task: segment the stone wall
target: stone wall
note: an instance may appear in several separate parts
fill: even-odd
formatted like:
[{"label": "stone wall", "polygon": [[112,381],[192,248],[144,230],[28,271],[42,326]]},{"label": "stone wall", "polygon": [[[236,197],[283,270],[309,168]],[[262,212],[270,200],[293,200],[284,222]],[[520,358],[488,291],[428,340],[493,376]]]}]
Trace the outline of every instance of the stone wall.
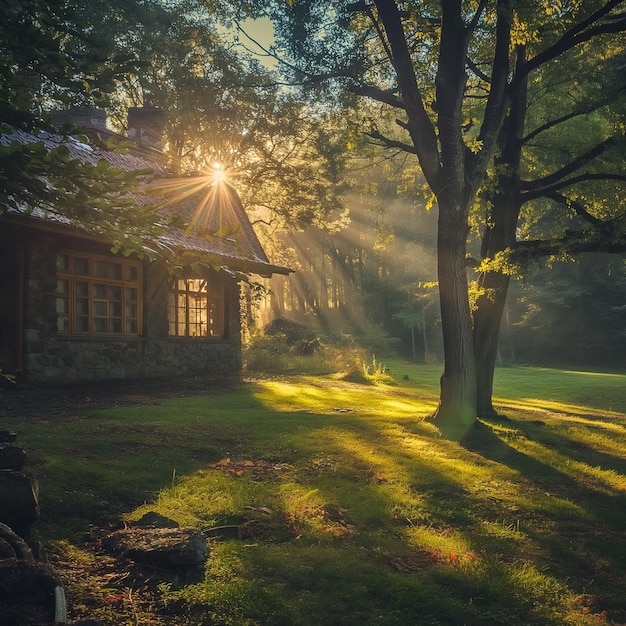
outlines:
[{"label": "stone wall", "polygon": [[162,272],[146,263],[144,270],[143,334],[139,337],[79,336],[65,335],[57,332],[55,292],[57,279],[54,261],[58,250],[69,243],[49,236],[30,242],[26,254],[23,317],[23,380],[30,382],[45,382],[56,383],[128,378],[157,377],[198,373],[222,375],[240,372],[242,363],[239,300],[239,287],[235,280],[228,277],[226,290],[227,338],[186,339],[168,336],[167,309],[167,296],[168,284]]}]

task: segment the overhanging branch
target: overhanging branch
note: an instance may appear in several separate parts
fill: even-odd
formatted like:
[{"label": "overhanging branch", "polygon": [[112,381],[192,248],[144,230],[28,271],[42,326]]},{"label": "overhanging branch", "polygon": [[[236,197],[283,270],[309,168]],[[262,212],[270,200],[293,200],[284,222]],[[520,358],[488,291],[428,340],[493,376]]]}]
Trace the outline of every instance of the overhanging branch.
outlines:
[{"label": "overhanging branch", "polygon": [[617,6],[624,0],[609,0],[605,5],[571,28],[556,42],[528,61],[520,73],[516,75],[514,82],[521,79],[542,65],[558,57],[567,51],[599,35],[617,33],[626,30],[626,18],[621,15],[609,22],[598,23],[604,18]]},{"label": "overhanging branch", "polygon": [[354,84],[349,86],[349,90],[354,94],[364,96],[382,103],[384,103],[396,108],[405,109],[403,101],[395,95],[395,90],[383,90],[370,85]]},{"label": "overhanging branch", "polygon": [[[594,146],[586,152],[580,155],[561,168],[549,175],[533,181],[521,181],[521,188],[532,193],[543,189],[550,188],[558,189],[573,184],[567,181],[580,182],[580,177],[576,177],[571,179],[566,178],[573,173],[578,171],[618,142],[616,138],[612,137]],[[584,174],[581,176],[595,176],[592,174]]]},{"label": "overhanging branch", "polygon": [[595,234],[584,231],[572,231],[567,233],[563,237],[546,240],[527,240],[516,242],[511,248],[511,260],[519,262],[536,258],[567,253],[573,255],[585,253],[607,253],[620,254],[626,252],[626,234],[622,233],[613,238],[607,238],[605,234],[599,233]]},{"label": "overhanging branch", "polygon": [[400,141],[389,138],[384,135],[378,131],[374,130],[364,133],[373,139],[379,141],[387,148],[395,148],[407,153],[418,154],[414,146]]},{"label": "overhanging branch", "polygon": [[600,173],[586,173],[578,176],[565,179],[551,186],[536,189],[520,194],[524,203],[542,197],[551,197],[551,195],[571,186],[584,182],[599,180],[600,181],[611,181],[626,182],[626,174]]}]

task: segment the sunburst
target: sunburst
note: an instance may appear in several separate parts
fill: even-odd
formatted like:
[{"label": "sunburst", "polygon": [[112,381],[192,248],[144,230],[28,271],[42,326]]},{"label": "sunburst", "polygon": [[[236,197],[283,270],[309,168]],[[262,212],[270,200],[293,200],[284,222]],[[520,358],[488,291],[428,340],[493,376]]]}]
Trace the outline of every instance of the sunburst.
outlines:
[{"label": "sunburst", "polygon": [[164,208],[177,206],[191,198],[198,199],[187,227],[188,230],[192,230],[205,235],[220,235],[236,226],[232,221],[233,214],[232,207],[232,193],[234,189],[232,183],[233,173],[217,162],[193,176],[182,177],[161,181],[151,189],[154,194],[162,196],[163,200],[160,206]]}]

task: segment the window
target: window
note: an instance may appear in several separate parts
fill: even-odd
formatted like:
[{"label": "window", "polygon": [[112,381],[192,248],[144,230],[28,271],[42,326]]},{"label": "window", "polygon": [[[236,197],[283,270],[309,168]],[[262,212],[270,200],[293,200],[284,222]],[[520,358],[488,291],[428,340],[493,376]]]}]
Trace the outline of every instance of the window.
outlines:
[{"label": "window", "polygon": [[214,280],[209,281],[202,278],[173,279],[169,297],[168,307],[169,335],[184,337],[225,337],[224,285],[220,277],[216,276]]},{"label": "window", "polygon": [[141,283],[141,264],[137,261],[77,253],[68,252],[57,255],[57,274],[56,307],[57,317],[57,329],[61,333],[105,335],[139,335],[141,331],[141,309],[140,305]]}]

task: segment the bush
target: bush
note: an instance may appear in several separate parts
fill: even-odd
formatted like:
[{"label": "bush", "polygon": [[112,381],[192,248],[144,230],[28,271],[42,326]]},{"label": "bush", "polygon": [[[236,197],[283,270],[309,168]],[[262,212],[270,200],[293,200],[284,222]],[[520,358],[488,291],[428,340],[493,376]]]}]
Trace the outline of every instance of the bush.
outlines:
[{"label": "bush", "polygon": [[382,329],[369,325],[360,327],[352,334],[333,328],[320,334],[313,328],[305,324],[284,318],[277,318],[264,327],[262,331],[253,336],[245,352],[246,362],[248,371],[272,373],[307,373],[313,375],[318,374],[341,373],[350,380],[368,383],[377,382],[386,382],[390,379],[383,364],[377,363],[375,356],[368,362],[369,355],[380,354],[387,356],[393,353],[398,340],[387,336]]}]

